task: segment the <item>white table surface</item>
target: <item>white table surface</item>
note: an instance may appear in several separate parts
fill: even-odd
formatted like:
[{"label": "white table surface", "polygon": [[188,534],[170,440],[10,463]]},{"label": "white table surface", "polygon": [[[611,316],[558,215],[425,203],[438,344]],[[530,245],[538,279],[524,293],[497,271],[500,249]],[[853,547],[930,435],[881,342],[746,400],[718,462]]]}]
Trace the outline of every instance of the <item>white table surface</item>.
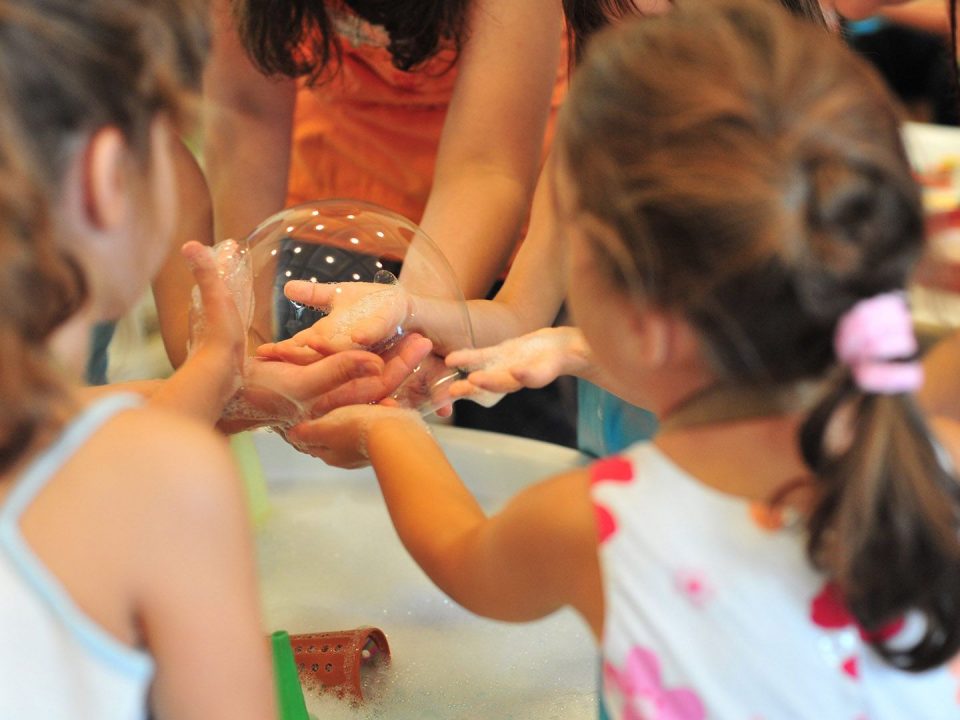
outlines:
[{"label": "white table surface", "polygon": [[[521,720],[593,720],[596,716],[595,688],[598,672],[594,642],[584,622],[570,610],[532,624],[508,624],[480,619],[454,604],[435,588],[408,556],[396,536],[371,471],[340,471],[294,451],[274,434],[254,434],[268,480],[271,512],[258,535],[258,554],[267,629],[298,633],[345,629],[368,625],[383,629],[394,654],[382,700],[354,710],[342,701],[307,699],[311,714],[326,719],[380,717],[396,720],[462,719]],[[525,439],[440,426],[435,431],[450,458],[486,508],[495,508],[528,482],[582,462],[582,456],[569,449]]]}]

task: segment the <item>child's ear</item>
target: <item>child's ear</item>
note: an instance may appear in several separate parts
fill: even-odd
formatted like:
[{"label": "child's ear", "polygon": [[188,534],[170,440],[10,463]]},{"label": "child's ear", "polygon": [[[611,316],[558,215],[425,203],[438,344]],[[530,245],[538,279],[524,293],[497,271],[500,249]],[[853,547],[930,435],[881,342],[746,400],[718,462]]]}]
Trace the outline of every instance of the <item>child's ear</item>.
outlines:
[{"label": "child's ear", "polygon": [[88,221],[96,230],[107,231],[122,223],[128,210],[129,177],[127,171],[127,144],[121,132],[115,127],[107,126],[97,131],[91,138],[88,145],[83,170],[83,184],[84,208]]},{"label": "child's ear", "polygon": [[689,324],[680,316],[659,310],[646,308],[631,310],[630,321],[633,331],[630,341],[635,345],[632,354],[640,365],[647,369],[657,369],[669,364],[673,366],[685,365],[699,355],[697,338]]}]

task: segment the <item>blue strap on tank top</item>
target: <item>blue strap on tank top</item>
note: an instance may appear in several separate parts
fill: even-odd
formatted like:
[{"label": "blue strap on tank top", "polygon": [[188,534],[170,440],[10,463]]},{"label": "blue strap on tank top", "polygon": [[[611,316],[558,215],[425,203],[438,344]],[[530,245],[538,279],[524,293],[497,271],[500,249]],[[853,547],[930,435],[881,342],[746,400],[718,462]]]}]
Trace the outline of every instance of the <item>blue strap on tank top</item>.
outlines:
[{"label": "blue strap on tank top", "polygon": [[23,538],[19,526],[20,517],[34,499],[63,465],[110,419],[121,411],[139,406],[143,403],[143,398],[135,394],[125,393],[107,396],[90,405],[68,424],[57,440],[34,460],[20,476],[0,509],[0,548],[9,558],[24,580],[64,623],[88,651],[117,670],[134,677],[145,677],[153,671],[153,663],[149,656],[123,644],[94,622],[76,606],[69,594],[59,581],[43,564]]}]

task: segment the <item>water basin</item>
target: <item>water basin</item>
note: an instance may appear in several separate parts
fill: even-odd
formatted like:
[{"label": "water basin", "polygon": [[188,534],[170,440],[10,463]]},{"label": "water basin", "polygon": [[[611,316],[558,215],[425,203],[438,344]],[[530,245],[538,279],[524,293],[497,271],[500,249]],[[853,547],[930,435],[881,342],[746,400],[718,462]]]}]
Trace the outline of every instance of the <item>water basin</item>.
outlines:
[{"label": "water basin", "polygon": [[[341,471],[293,450],[275,434],[260,431],[253,436],[266,474],[271,510],[258,533],[258,557],[267,630],[285,629],[292,634],[375,626],[386,632],[393,656],[379,699],[358,708],[331,698],[307,698],[310,714],[322,720],[341,718],[541,720],[591,720],[597,716],[595,686],[598,674],[595,646],[586,625],[569,609],[535,623],[511,624],[481,619],[460,608],[438,591],[407,555],[393,529],[371,470]],[[494,510],[527,483],[584,462],[582,456],[573,450],[531,440],[439,425],[434,431],[453,464],[487,510]]]}]

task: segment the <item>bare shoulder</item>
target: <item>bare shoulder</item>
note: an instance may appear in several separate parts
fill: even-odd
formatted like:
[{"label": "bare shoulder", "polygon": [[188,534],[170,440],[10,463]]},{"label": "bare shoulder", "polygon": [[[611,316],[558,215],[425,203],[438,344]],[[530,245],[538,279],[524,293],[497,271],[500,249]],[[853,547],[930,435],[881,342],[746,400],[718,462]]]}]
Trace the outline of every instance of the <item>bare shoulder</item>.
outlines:
[{"label": "bare shoulder", "polygon": [[145,406],[119,414],[92,438],[83,452],[83,460],[96,465],[108,475],[121,475],[121,484],[129,489],[148,487],[152,498],[170,500],[179,495],[189,502],[190,497],[200,501],[203,495],[233,492],[232,486],[236,484],[237,471],[226,439],[211,428],[192,418],[154,407]]},{"label": "bare shoulder", "polygon": [[590,483],[590,472],[588,468],[577,468],[557,475],[530,486],[518,494],[507,507],[527,519],[525,523],[518,523],[516,531],[523,536],[523,541],[517,543],[518,547],[537,548],[541,541],[548,539],[549,544],[565,553],[572,552],[576,547],[593,552],[596,537],[594,517],[589,493]]},{"label": "bare shoulder", "polygon": [[105,428],[105,432],[116,435],[114,439],[122,441],[126,447],[154,460],[165,458],[180,460],[186,455],[193,465],[194,459],[201,461],[208,457],[212,462],[229,456],[228,445],[226,438],[204,423],[196,419],[167,409],[150,406],[143,406],[117,416],[116,422]]}]

